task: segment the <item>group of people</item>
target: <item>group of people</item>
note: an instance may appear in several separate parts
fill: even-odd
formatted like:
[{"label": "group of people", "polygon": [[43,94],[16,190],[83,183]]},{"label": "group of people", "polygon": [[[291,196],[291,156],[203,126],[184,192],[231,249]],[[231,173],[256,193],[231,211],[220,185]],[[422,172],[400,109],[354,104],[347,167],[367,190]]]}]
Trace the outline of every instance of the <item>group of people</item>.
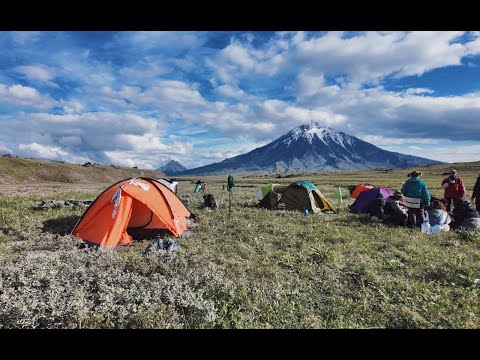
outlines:
[{"label": "group of people", "polygon": [[[463,181],[456,170],[452,170],[447,178],[442,181],[442,187],[445,191],[443,200],[432,198],[425,182],[419,178],[423,175],[417,171],[408,174],[409,179],[405,181],[400,191],[396,191],[385,200],[381,194],[369,205],[369,212],[372,220],[381,220],[388,224],[393,225],[416,227],[425,224],[434,232],[448,231],[452,229],[464,228],[480,230],[480,171],[469,203],[465,198],[466,190]],[[475,203],[476,209],[470,204]]]}]

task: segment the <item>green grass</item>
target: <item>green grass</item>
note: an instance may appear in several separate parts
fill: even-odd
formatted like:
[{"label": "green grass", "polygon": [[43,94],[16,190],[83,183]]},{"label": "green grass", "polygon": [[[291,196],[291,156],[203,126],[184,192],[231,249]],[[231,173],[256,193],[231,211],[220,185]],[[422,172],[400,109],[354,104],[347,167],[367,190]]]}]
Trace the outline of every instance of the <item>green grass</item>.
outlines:
[{"label": "green grass", "polygon": [[[42,199],[82,199],[94,197],[99,193],[65,193],[52,196],[0,196],[0,327],[11,328],[474,328],[480,327],[480,251],[479,233],[461,231],[432,236],[422,234],[419,229],[389,228],[377,223],[371,223],[366,215],[349,214],[346,206],[352,202],[345,187],[362,181],[399,188],[408,171],[404,169],[385,173],[380,171],[318,174],[289,177],[236,176],[231,219],[228,219],[228,194],[223,189],[227,176],[200,177],[221,203],[219,211],[209,212],[200,207],[200,196],[189,205],[190,210],[198,214],[200,220],[192,238],[179,240],[181,248],[170,256],[142,255],[148,241],[114,251],[86,251],[77,248],[79,241],[68,235],[84,210],[80,208],[63,208],[40,211],[32,208]],[[256,208],[255,192],[259,184],[271,181],[289,183],[301,178],[313,181],[336,207],[335,186],[343,187],[344,199],[337,214],[304,216],[294,211],[272,211]],[[441,196],[442,173],[453,165],[421,168],[432,195]],[[478,169],[473,165],[468,169],[455,165],[465,182],[470,196]],[[180,179],[179,190],[180,195],[191,194],[197,178]]]}]

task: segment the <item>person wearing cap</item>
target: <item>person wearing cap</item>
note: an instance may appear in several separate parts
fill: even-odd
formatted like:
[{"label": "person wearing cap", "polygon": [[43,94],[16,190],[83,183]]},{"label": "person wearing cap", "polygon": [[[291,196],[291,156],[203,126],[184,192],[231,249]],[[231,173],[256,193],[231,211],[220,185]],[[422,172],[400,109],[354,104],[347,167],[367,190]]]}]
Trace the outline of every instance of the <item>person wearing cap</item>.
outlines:
[{"label": "person wearing cap", "polygon": [[422,173],[415,170],[410,173],[410,177],[404,184],[401,190],[402,194],[406,197],[420,199],[420,208],[409,208],[409,217],[411,225],[414,226],[419,225],[425,221],[425,207],[430,205],[430,195],[429,190],[426,184],[420,177]]},{"label": "person wearing cap", "polygon": [[473,204],[475,202],[477,212],[478,211],[480,211],[480,173],[479,171],[478,176],[476,182],[474,186],[473,192],[470,200]]},{"label": "person wearing cap", "polygon": [[403,194],[397,190],[394,194],[388,197],[385,204],[384,209],[385,218],[387,223],[394,225],[399,225],[406,226],[408,217],[407,213],[408,209],[402,205],[403,198]]},{"label": "person wearing cap", "polygon": [[464,197],[466,192],[464,183],[462,179],[457,175],[457,170],[453,169],[448,177],[443,180],[441,184],[442,188],[445,189],[444,197],[447,201],[448,205],[446,210],[450,212],[452,208],[451,206],[457,199],[462,200]]}]

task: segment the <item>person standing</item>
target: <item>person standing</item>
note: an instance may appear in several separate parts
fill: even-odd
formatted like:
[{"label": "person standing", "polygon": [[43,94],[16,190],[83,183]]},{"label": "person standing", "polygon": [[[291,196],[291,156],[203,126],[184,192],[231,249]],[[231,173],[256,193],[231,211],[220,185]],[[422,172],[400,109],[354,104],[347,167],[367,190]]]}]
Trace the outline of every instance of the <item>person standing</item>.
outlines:
[{"label": "person standing", "polygon": [[461,200],[465,197],[465,186],[463,181],[457,174],[457,170],[453,169],[448,177],[443,180],[441,184],[442,188],[445,189],[444,197],[447,201],[448,205],[446,210],[451,212],[452,208],[452,203],[454,204],[456,199]]},{"label": "person standing", "polygon": [[202,181],[200,180],[199,179],[196,183],[195,187],[193,191],[193,194],[195,194],[199,192],[201,188]]},{"label": "person standing", "polygon": [[475,200],[476,211],[480,211],[480,171],[479,173],[476,182],[474,186],[473,192],[471,198],[471,200],[472,204]]},{"label": "person standing", "polygon": [[426,184],[420,177],[423,173],[416,171],[412,171],[410,174],[410,178],[405,182],[400,192],[406,197],[417,199],[420,199],[420,204],[419,208],[409,208],[409,224],[412,226],[418,226],[425,221],[425,207],[430,205],[430,194],[428,188]]}]

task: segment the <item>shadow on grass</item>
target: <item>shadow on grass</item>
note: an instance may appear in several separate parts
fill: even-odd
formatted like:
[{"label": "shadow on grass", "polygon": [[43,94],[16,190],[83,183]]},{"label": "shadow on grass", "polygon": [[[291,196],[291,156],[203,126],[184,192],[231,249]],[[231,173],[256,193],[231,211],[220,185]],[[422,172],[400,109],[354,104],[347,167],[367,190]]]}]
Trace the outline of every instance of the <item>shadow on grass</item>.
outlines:
[{"label": "shadow on grass", "polygon": [[48,232],[53,234],[64,235],[70,234],[81,217],[77,215],[71,215],[63,217],[54,219],[50,219],[43,222],[43,232]]},{"label": "shadow on grass", "polygon": [[[249,208],[254,208],[263,209],[263,208],[258,206],[258,203],[249,203],[245,202],[239,206],[242,206],[240,207]],[[228,200],[227,202],[227,208],[228,206]],[[270,209],[268,209],[274,211],[276,210]]]},{"label": "shadow on grass", "polygon": [[[417,227],[404,226],[398,225],[394,225],[387,220],[383,221],[371,221],[369,214],[355,214],[351,213],[348,217],[344,218],[338,218],[331,221],[336,224],[345,226],[360,225],[371,226],[376,224],[378,225],[382,225],[387,228],[394,228],[413,229],[417,229]],[[418,231],[420,228],[418,226]]]},{"label": "shadow on grass", "polygon": [[363,225],[372,224],[373,222],[368,215],[369,214],[354,214],[350,213],[347,217],[342,217],[334,219],[332,222],[337,223],[343,225],[350,225],[354,224],[358,225],[362,224]]}]

